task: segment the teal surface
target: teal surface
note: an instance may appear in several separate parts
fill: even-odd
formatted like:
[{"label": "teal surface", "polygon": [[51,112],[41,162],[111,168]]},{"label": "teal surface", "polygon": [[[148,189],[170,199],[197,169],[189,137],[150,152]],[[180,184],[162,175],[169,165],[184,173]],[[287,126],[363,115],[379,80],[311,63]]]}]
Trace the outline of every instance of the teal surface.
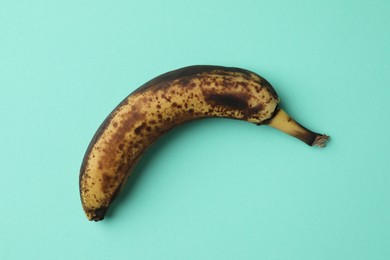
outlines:
[{"label": "teal surface", "polygon": [[[204,1],[42,1],[0,0],[0,178],[1,184],[0,259],[268,259],[331,260],[390,259],[390,116],[390,2],[385,0],[355,1]],[[90,139],[106,115],[130,92],[153,77],[167,71],[192,64],[213,64],[242,67],[255,71],[269,80],[281,96],[283,107],[296,119],[313,130],[329,134],[332,138],[326,149],[315,149],[271,128],[228,119],[211,119],[189,123],[174,130],[162,138],[149,150],[136,169],[136,178],[126,187],[103,222],[88,222],[82,210],[78,190],[78,177],[81,161]]]}]

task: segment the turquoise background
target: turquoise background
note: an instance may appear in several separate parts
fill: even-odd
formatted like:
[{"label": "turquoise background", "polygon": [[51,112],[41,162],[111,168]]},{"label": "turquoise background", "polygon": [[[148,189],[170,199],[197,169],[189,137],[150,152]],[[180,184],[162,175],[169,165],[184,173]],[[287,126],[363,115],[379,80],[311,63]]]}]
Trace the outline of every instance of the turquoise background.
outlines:
[{"label": "turquoise background", "polygon": [[[385,0],[355,1],[156,1],[42,1],[0,0],[0,147],[1,209],[0,232],[0,259],[313,259],[390,259],[390,168],[389,164],[390,112],[390,2]],[[153,77],[167,71],[192,64],[214,64],[247,68],[261,74],[273,84],[281,97],[283,106],[293,117],[311,129],[331,135],[332,140],[325,149],[310,148],[297,140],[266,126],[259,127],[245,122],[222,119],[208,119],[183,125],[163,137],[145,155],[136,169],[136,177],[125,189],[102,223],[88,222],[82,210],[78,190],[78,177],[81,161],[90,139],[106,115],[130,92]]]}]

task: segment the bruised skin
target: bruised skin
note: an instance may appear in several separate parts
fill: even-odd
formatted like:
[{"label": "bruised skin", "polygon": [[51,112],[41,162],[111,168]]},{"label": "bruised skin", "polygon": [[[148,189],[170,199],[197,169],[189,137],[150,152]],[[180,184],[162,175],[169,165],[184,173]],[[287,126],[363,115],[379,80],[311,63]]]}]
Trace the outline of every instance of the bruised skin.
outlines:
[{"label": "bruised skin", "polygon": [[143,152],[164,133],[176,126],[189,121],[211,117],[219,117],[243,120],[257,124],[261,124],[270,120],[278,110],[278,97],[275,91],[269,83],[258,75],[249,71],[241,69],[216,66],[192,66],[166,73],[149,81],[132,93],[118,105],[104,121],[91,141],[83,160],[80,172],[80,193],[83,207],[88,219],[97,221],[103,219],[110,204],[117,194]]}]

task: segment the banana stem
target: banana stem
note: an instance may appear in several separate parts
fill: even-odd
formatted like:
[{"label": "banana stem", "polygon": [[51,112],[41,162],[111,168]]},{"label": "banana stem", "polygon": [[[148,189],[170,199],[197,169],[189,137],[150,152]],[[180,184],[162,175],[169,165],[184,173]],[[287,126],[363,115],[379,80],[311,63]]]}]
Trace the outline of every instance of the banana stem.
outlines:
[{"label": "banana stem", "polygon": [[271,120],[268,124],[270,126],[288,134],[302,141],[310,146],[325,147],[328,140],[329,136],[322,134],[317,133],[310,130],[301,125],[289,116],[283,109],[279,109],[279,110]]}]

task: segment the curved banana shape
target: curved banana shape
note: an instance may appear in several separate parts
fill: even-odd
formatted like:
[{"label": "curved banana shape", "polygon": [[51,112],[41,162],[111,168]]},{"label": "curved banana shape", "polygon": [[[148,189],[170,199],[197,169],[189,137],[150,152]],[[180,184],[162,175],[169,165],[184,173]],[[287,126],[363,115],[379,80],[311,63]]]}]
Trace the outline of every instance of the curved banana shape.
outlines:
[{"label": "curved banana shape", "polygon": [[257,124],[267,124],[285,132],[301,140],[309,145],[324,146],[328,137],[311,131],[298,124],[278,107],[278,95],[270,84],[262,77],[252,72],[242,69],[217,66],[191,66],[166,73],[151,80],[136,90],[123,100],[110,114],[104,121],[92,139],[84,157],[80,172],[80,194],[83,208],[89,220],[99,221],[103,219],[109,206],[126,181],[137,161],[146,149],[163,134],[177,125],[193,120],[211,117],[222,117],[243,120]]}]

